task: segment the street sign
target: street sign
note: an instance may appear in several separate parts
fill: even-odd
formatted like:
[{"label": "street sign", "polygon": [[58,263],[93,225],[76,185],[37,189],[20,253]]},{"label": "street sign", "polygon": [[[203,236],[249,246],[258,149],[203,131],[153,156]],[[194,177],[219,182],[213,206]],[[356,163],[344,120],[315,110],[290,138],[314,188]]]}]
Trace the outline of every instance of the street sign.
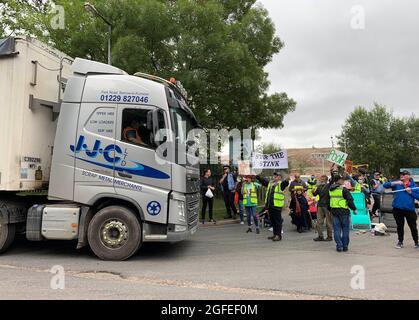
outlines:
[{"label": "street sign", "polygon": [[317,159],[326,159],[329,154],[330,153],[312,153],[311,156],[312,158]]},{"label": "street sign", "polygon": [[326,159],[328,161],[336,164],[342,167],[344,167],[345,163],[346,158],[347,160],[348,154],[345,153],[335,149],[332,149],[330,153]]}]

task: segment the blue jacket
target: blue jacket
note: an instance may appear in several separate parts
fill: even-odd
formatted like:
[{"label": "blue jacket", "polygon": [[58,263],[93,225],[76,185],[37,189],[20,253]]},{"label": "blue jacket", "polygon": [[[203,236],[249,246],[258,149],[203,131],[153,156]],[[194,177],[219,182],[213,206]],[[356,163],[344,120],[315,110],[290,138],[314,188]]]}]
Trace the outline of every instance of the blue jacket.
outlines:
[{"label": "blue jacket", "polygon": [[[392,204],[393,208],[410,211],[415,211],[415,205],[414,201],[415,199],[419,200],[419,191],[417,188],[416,190],[412,190],[411,194],[405,191],[401,191],[396,193],[394,193],[394,199]],[[394,191],[401,190],[405,189],[404,185],[391,185],[391,182],[388,182],[384,183],[384,188],[390,188]],[[414,179],[411,179],[410,184],[410,188],[415,188],[416,186],[413,180]]]}]

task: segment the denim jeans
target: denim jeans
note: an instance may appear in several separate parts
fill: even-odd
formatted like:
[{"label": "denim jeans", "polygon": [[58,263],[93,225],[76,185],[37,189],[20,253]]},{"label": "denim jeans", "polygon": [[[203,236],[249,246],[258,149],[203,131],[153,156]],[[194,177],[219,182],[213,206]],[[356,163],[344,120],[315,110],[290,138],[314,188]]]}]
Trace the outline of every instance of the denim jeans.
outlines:
[{"label": "denim jeans", "polygon": [[246,206],[245,209],[246,209],[247,219],[247,223],[250,228],[251,224],[251,218],[253,217],[255,224],[256,228],[258,228],[259,224],[259,222],[257,218],[257,213],[256,211],[257,207],[255,206]]},{"label": "denim jeans", "polygon": [[239,199],[238,203],[239,211],[240,221],[243,222],[244,213],[243,200],[241,199]]},{"label": "denim jeans", "polygon": [[339,249],[348,248],[349,243],[350,223],[350,216],[348,215],[333,215],[333,227],[334,239],[336,243],[336,248]]}]

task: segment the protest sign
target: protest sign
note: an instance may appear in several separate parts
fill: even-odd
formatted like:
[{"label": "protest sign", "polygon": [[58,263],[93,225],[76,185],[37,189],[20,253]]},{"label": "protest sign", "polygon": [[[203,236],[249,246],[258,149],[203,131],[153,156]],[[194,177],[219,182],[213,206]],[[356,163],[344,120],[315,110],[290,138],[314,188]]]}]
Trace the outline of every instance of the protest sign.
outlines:
[{"label": "protest sign", "polygon": [[250,175],[256,175],[256,174],[252,169],[250,160],[239,160],[238,163],[238,169],[239,175],[243,176]]},{"label": "protest sign", "polygon": [[348,154],[345,153],[335,149],[332,149],[330,153],[326,159],[328,161],[336,164],[342,167],[344,167],[345,163],[345,161],[347,158]]},{"label": "protest sign", "polygon": [[287,169],[288,167],[288,159],[287,152],[288,151],[285,150],[274,153],[268,155],[255,153],[252,158],[252,165],[253,169]]}]

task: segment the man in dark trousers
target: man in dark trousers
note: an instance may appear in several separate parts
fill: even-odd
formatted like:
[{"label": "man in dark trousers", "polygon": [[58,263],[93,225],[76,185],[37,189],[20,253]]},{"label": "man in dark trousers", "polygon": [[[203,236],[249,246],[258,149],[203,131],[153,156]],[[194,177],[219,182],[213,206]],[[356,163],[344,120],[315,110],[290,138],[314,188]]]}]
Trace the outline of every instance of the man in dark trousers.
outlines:
[{"label": "man in dark trousers", "polygon": [[273,236],[267,238],[273,241],[278,241],[282,240],[282,224],[283,220],[281,215],[283,207],[285,203],[285,199],[284,190],[288,187],[289,183],[289,178],[283,181],[280,173],[274,171],[273,176],[273,182],[259,176],[256,176],[256,178],[263,186],[267,187],[265,201],[265,212],[268,212],[273,229]]},{"label": "man in dark trousers", "polygon": [[344,252],[348,251],[349,242],[350,224],[350,213],[349,208],[353,210],[355,215],[357,213],[356,208],[353,201],[353,198],[349,190],[344,187],[344,178],[339,175],[335,175],[333,178],[334,183],[330,186],[329,195],[330,200],[329,202],[331,211],[333,218],[333,229],[334,237],[336,244],[336,250],[339,252],[345,251]]},{"label": "man in dark trousers", "polygon": [[[317,207],[317,222],[316,226],[318,235],[318,237],[312,240],[316,241],[332,241],[332,234],[333,222],[332,215],[329,209],[329,190],[332,181],[328,182],[328,178],[326,175],[322,175],[320,179],[320,184],[315,188],[313,192],[313,196],[319,196],[319,199]],[[327,238],[325,239],[323,234],[324,226],[324,221],[326,221]]]},{"label": "man in dark trousers", "polygon": [[230,172],[230,168],[229,166],[225,166],[223,167],[224,173],[222,177],[219,182],[221,183],[224,199],[225,205],[227,212],[227,216],[223,217],[226,219],[232,218],[235,219],[237,215],[237,210],[235,206],[234,199],[235,198],[236,178],[233,173]]},{"label": "man in dark trousers", "polygon": [[393,214],[397,225],[398,241],[395,248],[399,249],[403,248],[405,218],[411,231],[412,237],[414,241],[416,249],[419,249],[417,221],[417,215],[415,209],[415,199],[419,201],[419,191],[417,190],[414,182],[410,175],[409,171],[405,170],[400,173],[400,180],[384,183],[384,188],[390,188],[394,191],[393,210]]}]

